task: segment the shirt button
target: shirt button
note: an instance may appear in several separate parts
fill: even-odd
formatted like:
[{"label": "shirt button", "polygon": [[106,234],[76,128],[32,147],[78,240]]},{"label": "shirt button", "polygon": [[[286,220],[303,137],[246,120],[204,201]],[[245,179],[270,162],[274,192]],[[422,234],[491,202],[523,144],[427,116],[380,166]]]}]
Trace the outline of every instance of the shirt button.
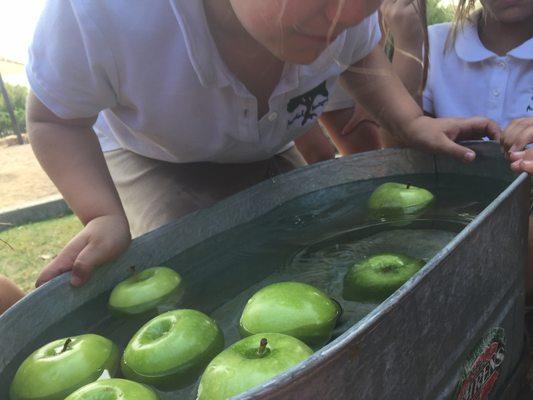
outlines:
[{"label": "shirt button", "polygon": [[499,90],[498,89],[494,89],[492,90],[492,94],[494,97],[498,97],[500,94]]},{"label": "shirt button", "polygon": [[278,116],[279,115],[275,112],[273,112],[269,114],[268,119],[268,120],[272,122],[276,120]]},{"label": "shirt button", "polygon": [[498,61],[498,66],[501,68],[505,68],[506,66],[506,62],[502,61],[500,61],[499,63]]}]

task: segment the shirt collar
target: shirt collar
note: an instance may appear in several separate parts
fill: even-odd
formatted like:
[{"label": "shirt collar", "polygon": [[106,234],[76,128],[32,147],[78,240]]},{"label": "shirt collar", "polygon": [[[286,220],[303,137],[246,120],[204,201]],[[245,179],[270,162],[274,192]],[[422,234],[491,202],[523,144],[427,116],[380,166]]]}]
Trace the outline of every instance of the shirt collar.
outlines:
[{"label": "shirt collar", "polygon": [[508,54],[516,58],[527,60],[533,60],[533,38],[530,38],[519,46],[511,50]]},{"label": "shirt collar", "polygon": [[[470,62],[479,62],[492,57],[498,57],[498,55],[485,48],[480,39],[477,26],[477,22],[481,15],[479,12],[472,16],[471,20],[467,21],[462,28],[458,32],[455,42],[455,50],[458,56],[465,61]],[[507,53],[507,54],[517,58],[528,60],[533,59],[533,37]]]},{"label": "shirt collar", "polygon": [[183,34],[186,47],[189,58],[201,84],[205,87],[222,87],[229,85],[229,80],[221,67],[222,61],[208,25],[202,1],[198,0],[193,1],[189,0],[169,0],[170,4]]},{"label": "shirt collar", "polygon": [[472,21],[467,21],[458,31],[454,47],[458,56],[465,61],[470,62],[479,62],[492,57],[496,57],[496,54],[485,48],[480,39],[477,28],[477,23],[478,15],[472,17]]}]

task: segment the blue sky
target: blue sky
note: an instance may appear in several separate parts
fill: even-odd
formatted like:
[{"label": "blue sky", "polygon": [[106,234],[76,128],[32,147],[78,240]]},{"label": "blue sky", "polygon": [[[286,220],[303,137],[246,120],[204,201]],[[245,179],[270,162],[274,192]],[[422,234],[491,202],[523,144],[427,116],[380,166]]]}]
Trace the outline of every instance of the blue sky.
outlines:
[{"label": "blue sky", "polygon": [[0,0],[0,57],[5,57],[16,61],[25,62],[27,59],[27,49],[32,37],[34,28],[46,0]]}]

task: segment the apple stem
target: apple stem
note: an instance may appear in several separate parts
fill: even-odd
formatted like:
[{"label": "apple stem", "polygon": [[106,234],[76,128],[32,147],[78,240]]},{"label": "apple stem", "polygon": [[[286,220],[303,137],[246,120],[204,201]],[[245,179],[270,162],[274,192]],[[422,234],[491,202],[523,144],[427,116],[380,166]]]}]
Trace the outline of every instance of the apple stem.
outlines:
[{"label": "apple stem", "polygon": [[60,353],[61,354],[65,352],[68,348],[70,344],[72,341],[72,339],[71,338],[67,338]]},{"label": "apple stem", "polygon": [[135,281],[138,281],[139,273],[137,271],[135,266],[133,264],[131,267],[130,265],[130,270],[133,278],[134,278]]},{"label": "apple stem", "polygon": [[260,357],[263,357],[265,353],[267,344],[268,344],[268,340],[266,338],[262,338],[260,342],[260,345],[257,351],[257,355]]},{"label": "apple stem", "polygon": [[406,189],[408,189],[412,186],[411,185],[409,182],[406,186]]}]

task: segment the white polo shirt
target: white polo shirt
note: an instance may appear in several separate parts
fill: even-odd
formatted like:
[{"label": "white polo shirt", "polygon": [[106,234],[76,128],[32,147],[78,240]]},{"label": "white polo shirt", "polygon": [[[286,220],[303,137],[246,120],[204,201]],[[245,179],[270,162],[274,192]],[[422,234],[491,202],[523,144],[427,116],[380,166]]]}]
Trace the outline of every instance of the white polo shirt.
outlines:
[{"label": "white polo shirt", "polygon": [[504,56],[499,56],[485,48],[480,40],[477,29],[473,24],[467,24],[463,31],[459,31],[455,43],[445,52],[445,43],[452,24],[444,23],[429,27],[430,65],[427,84],[424,92],[423,101],[424,110],[438,117],[467,117],[479,115],[488,117],[494,120],[504,129],[514,119],[533,115],[533,37]]},{"label": "white polo shirt", "polygon": [[287,148],[295,137],[305,132],[322,112],[329,99],[329,93],[336,78],[346,67],[370,53],[381,37],[375,14],[342,34],[309,66],[285,64],[282,76],[269,101],[270,111],[258,121],[256,99],[230,71],[221,59],[207,24],[202,0],[153,0],[149,2],[125,0],[49,0],[38,25],[31,48],[27,74],[32,88],[38,98],[59,117],[67,119],[99,115],[95,128],[104,151],[124,148],[148,157],[173,162],[247,162],[266,159]]}]

